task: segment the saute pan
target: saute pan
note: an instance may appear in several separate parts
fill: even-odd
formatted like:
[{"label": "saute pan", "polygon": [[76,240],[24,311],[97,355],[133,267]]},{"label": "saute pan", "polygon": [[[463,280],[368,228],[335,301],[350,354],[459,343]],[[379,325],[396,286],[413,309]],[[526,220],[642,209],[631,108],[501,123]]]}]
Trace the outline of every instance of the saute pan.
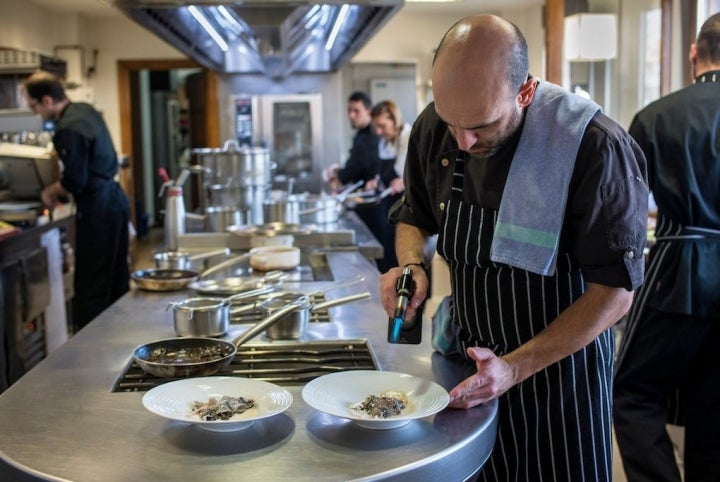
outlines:
[{"label": "saute pan", "polygon": [[255,325],[231,342],[208,338],[180,338],[164,339],[137,347],[133,353],[133,358],[144,371],[152,375],[165,378],[191,377],[211,375],[219,371],[231,362],[239,346],[251,339],[282,318],[287,314],[304,305],[308,302],[308,296],[301,296]]},{"label": "saute pan", "polygon": [[202,272],[186,269],[174,269],[154,268],[136,271],[132,273],[131,277],[140,289],[160,292],[181,290],[186,288],[193,282],[201,278],[223,270],[236,264],[249,257],[249,252],[220,263]]}]

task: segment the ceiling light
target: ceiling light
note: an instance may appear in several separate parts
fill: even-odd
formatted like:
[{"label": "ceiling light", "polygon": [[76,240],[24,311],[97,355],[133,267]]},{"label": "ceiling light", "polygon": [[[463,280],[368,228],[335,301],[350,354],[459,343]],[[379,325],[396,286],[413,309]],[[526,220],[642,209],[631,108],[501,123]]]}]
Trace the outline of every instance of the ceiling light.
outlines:
[{"label": "ceiling light", "polygon": [[228,49],[228,45],[225,41],[210,23],[207,19],[197,7],[193,6],[188,6],[187,9],[192,15],[201,25],[204,29],[225,53]]},{"label": "ceiling light", "polygon": [[344,21],[350,7],[348,4],[343,4],[333,26],[332,30],[329,36],[325,47],[329,52],[332,48],[339,32],[341,26]]}]

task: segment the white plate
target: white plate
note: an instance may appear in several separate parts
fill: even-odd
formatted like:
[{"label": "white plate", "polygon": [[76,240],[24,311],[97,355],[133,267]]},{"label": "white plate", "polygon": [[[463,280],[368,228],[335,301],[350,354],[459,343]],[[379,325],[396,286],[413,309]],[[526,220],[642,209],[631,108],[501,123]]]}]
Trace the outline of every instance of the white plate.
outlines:
[{"label": "white plate", "polygon": [[[276,385],[258,380],[235,377],[199,377],[169,382],[158,386],[148,391],[142,398],[142,402],[147,410],[168,419],[195,424],[204,429],[212,431],[225,432],[240,430],[249,427],[254,421],[281,413],[292,404],[293,398],[289,392]],[[207,402],[210,397],[221,398],[223,395],[237,397],[249,398],[255,401],[255,406],[241,414],[237,414],[227,421],[203,421],[197,416],[192,414],[191,406],[194,401]]]},{"label": "white plate", "polygon": [[[410,375],[396,372],[364,370],[354,370],[325,375],[311,381],[302,389],[302,397],[307,404],[322,412],[352,420],[362,427],[373,429],[390,429],[405,425],[412,420],[432,415],[444,409],[449,404],[449,396],[446,390],[434,382]],[[352,409],[352,405],[363,401],[368,395],[378,395],[389,391],[400,391],[405,393],[409,403],[400,415],[387,418],[374,418]]]}]

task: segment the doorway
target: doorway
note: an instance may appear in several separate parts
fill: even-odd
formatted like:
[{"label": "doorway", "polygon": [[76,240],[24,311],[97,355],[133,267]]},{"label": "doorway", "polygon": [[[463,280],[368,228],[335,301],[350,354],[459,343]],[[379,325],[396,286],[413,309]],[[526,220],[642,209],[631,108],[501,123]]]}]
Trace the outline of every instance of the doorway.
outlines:
[{"label": "doorway", "polygon": [[[131,201],[133,223],[140,239],[145,233],[150,224],[161,225],[162,205],[157,204],[157,196],[161,183],[158,173],[158,167],[164,167],[170,176],[175,177],[179,174],[181,162],[192,162],[188,157],[193,149],[219,146],[219,119],[217,101],[217,79],[215,74],[189,59],[172,60],[142,60],[118,61],[118,85],[121,122],[122,151],[130,154],[127,167],[121,174],[121,184]],[[187,206],[192,209],[199,198],[195,176],[191,176],[186,185]]]}]

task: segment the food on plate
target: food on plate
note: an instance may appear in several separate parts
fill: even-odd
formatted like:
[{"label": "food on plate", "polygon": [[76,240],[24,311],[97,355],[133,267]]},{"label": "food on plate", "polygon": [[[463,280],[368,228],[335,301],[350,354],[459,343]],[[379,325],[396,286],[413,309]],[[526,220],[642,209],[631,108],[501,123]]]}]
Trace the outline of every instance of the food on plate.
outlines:
[{"label": "food on plate", "polygon": [[164,347],[157,348],[152,351],[146,361],[152,363],[171,364],[190,363],[209,362],[221,359],[227,355],[224,351],[224,347],[220,345],[213,346],[184,348],[175,350]]},{"label": "food on plate", "polygon": [[219,400],[211,396],[207,402],[196,401],[192,403],[191,408],[192,414],[199,416],[201,420],[206,421],[228,420],[237,414],[243,413],[247,410],[255,406],[254,400],[241,397],[222,396]]},{"label": "food on plate", "polygon": [[354,411],[365,414],[372,418],[388,418],[394,416],[400,415],[402,411],[408,406],[408,400],[406,394],[400,391],[387,391],[376,395],[370,394],[362,401],[352,404],[350,408]]}]

